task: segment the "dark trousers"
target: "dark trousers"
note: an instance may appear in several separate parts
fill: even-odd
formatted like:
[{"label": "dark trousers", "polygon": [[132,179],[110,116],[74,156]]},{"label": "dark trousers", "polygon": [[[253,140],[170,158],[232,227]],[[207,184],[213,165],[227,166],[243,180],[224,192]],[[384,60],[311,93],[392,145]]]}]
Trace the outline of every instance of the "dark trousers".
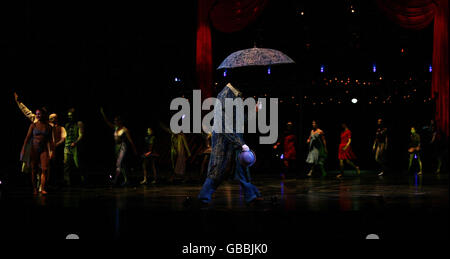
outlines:
[{"label": "dark trousers", "polygon": [[[238,155],[236,153],[235,160],[235,179],[238,180],[243,190],[245,200],[247,203],[252,201],[256,198],[261,197],[261,195],[259,191],[250,181],[249,175],[247,169],[243,168],[238,159]],[[212,199],[212,196],[222,182],[222,179],[213,179],[209,177],[205,181],[201,190],[198,197],[201,202],[206,203],[210,203]],[[226,168],[224,165],[222,168]]]}]

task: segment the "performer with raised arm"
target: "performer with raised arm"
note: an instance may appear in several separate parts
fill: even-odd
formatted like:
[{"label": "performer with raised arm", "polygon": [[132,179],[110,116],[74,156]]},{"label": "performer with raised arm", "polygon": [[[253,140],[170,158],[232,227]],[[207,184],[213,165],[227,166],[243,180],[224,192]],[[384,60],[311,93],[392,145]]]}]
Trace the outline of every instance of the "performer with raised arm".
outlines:
[{"label": "performer with raised arm", "polygon": [[126,185],[128,183],[128,179],[126,171],[126,165],[125,161],[128,150],[128,145],[130,145],[133,151],[136,156],[138,155],[137,150],[131,137],[129,130],[124,126],[123,121],[119,116],[115,116],[114,120],[114,124],[109,121],[106,116],[103,109],[101,107],[100,111],[103,118],[105,122],[110,128],[114,130],[115,149],[116,159],[116,165],[115,176],[112,182],[116,186],[118,179],[121,173],[124,179],[124,181],[122,185]]},{"label": "performer with raised arm", "polygon": [[386,164],[387,162],[386,153],[388,145],[388,141],[387,128],[384,126],[383,119],[379,118],[377,122],[378,127],[375,136],[375,140],[373,146],[373,150],[375,153],[375,161],[378,163],[380,171],[378,175],[381,176],[385,173],[387,168]]},{"label": "performer with raised arm", "polygon": [[[48,117],[48,121],[49,125],[53,128],[54,135],[55,151],[53,157],[50,161],[50,163],[47,174],[47,183],[50,185],[57,184],[58,180],[57,180],[61,174],[58,172],[61,172],[63,167],[62,165],[63,161],[63,145],[65,141],[66,134],[65,128],[59,125],[58,118],[57,114],[53,113]],[[19,101],[19,95],[14,91],[14,98],[19,108],[25,116],[27,118],[33,123],[35,123],[38,121],[36,116],[23,102]],[[23,164],[22,165],[22,172],[24,172],[28,166],[26,165],[31,163],[31,143],[27,143],[24,149],[24,153],[22,157]],[[55,177],[50,177],[52,171],[56,173]],[[37,179],[40,180],[40,176],[38,173]]]},{"label": "performer with raised arm", "polygon": [[68,121],[65,126],[66,134],[65,144],[64,151],[64,177],[65,185],[70,186],[71,184],[71,179],[74,175],[75,170],[79,172],[82,184],[84,181],[84,172],[81,170],[80,165],[79,143],[82,141],[85,133],[84,125],[82,121],[77,121],[76,118],[75,108],[68,109],[67,117]]},{"label": "performer with raised arm", "polygon": [[356,157],[352,150],[351,146],[352,138],[352,133],[349,129],[346,123],[342,123],[341,125],[343,129],[342,133],[341,134],[341,142],[339,146],[339,151],[338,156],[340,164],[340,172],[337,176],[338,179],[342,177],[344,172],[344,161],[349,165],[355,169],[358,175],[360,175],[360,168],[356,165],[352,161],[356,159]]},{"label": "performer with raised arm", "polygon": [[[236,121],[240,115],[233,113],[233,118],[226,119],[227,115],[225,111],[225,99],[235,100],[242,97],[242,93],[229,82],[218,95],[214,111],[214,125],[212,133],[212,150],[209,164],[207,177],[198,196],[198,200],[203,204],[207,204],[211,202],[213,194],[219,186],[230,174],[227,174],[227,169],[233,168],[235,172],[230,171],[232,176],[234,172],[234,176],[239,181],[242,188],[246,203],[252,203],[261,199],[261,195],[258,189],[251,183],[250,174],[248,168],[244,168],[239,161],[239,155],[240,151],[248,152],[250,150],[244,141],[242,133],[238,133],[234,126],[227,123]],[[221,106],[216,104],[220,102]]]},{"label": "performer with raised arm", "polygon": [[[42,108],[37,110],[35,114],[35,121],[30,126],[21,151],[21,156],[23,156],[25,152],[25,147],[31,140],[31,150],[30,154],[31,160],[31,179],[34,195],[38,194],[38,189],[43,194],[47,194],[46,187],[48,176],[49,160],[52,158],[54,150],[54,137],[52,133],[52,129],[48,122],[48,116],[45,109]],[[40,187],[37,189],[37,181],[36,174],[38,173],[39,167],[41,168]]]},{"label": "performer with raised arm", "polygon": [[326,145],[325,133],[319,128],[319,124],[317,120],[312,120],[312,129],[309,137],[307,141],[309,145],[309,152],[307,157],[306,162],[311,167],[307,175],[309,177],[311,177],[315,169],[319,169],[323,178],[327,175],[324,167],[325,161],[327,157],[328,151]]}]

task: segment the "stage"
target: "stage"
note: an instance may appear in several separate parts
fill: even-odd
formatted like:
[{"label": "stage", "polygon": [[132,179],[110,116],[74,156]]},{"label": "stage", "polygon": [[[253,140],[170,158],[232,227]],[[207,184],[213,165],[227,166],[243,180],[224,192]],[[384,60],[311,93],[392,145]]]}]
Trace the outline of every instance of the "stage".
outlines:
[{"label": "stage", "polygon": [[273,176],[256,175],[253,180],[265,197],[261,206],[248,206],[244,203],[238,184],[232,181],[224,183],[217,192],[210,207],[198,209],[186,208],[183,204],[187,196],[196,196],[201,186],[197,183],[159,184],[155,185],[119,187],[101,186],[74,187],[61,190],[55,190],[44,196],[33,196],[29,188],[8,186],[3,187],[0,204],[1,239],[65,239],[68,234],[76,234],[82,239],[133,239],[193,241],[198,240],[288,240],[333,239],[365,239],[368,234],[376,234],[382,239],[435,239],[448,238],[448,197],[448,174],[438,175],[426,174],[420,177],[414,175],[392,174],[380,177],[374,172],[363,172],[359,178],[350,172],[341,180],[334,179],[332,175],[326,178],[304,178],[280,180]]}]

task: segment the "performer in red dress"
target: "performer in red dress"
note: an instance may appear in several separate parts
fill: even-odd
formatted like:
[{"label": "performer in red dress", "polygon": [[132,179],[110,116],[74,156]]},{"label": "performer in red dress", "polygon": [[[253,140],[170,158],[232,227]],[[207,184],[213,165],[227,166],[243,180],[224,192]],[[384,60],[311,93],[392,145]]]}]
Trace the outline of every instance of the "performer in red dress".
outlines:
[{"label": "performer in red dress", "polygon": [[339,146],[339,151],[338,156],[340,163],[340,174],[336,177],[340,179],[343,175],[344,167],[344,161],[351,166],[356,170],[358,175],[360,175],[360,171],[359,167],[352,162],[356,159],[356,157],[352,150],[351,145],[351,132],[346,124],[347,123],[342,123],[343,132],[341,134],[341,142]]},{"label": "performer in red dress", "polygon": [[284,153],[283,154],[283,163],[285,168],[285,172],[282,173],[282,177],[284,180],[286,176],[285,173],[289,173],[289,174],[295,171],[296,165],[296,147],[297,138],[295,134],[294,135],[293,124],[292,122],[288,122],[284,133],[283,144]]}]

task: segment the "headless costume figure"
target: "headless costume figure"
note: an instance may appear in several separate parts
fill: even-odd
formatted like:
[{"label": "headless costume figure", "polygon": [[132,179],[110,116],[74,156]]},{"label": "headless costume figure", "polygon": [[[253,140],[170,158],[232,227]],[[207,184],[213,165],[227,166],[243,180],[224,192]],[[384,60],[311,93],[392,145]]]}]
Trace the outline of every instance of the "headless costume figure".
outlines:
[{"label": "headless costume figure", "polygon": [[[211,154],[208,169],[207,177],[201,190],[198,197],[201,202],[206,203],[210,202],[213,194],[219,186],[226,178],[234,173],[234,178],[239,181],[243,189],[246,202],[250,202],[261,196],[257,188],[251,183],[250,175],[248,169],[243,168],[239,162],[238,157],[244,142],[242,133],[236,133],[235,129],[230,130],[226,124],[225,115],[225,99],[229,98],[232,99],[242,98],[242,94],[229,83],[219,94],[216,100],[223,105],[215,105],[214,112],[214,116],[215,126],[217,121],[221,121],[221,133],[217,133],[213,128],[211,147]],[[234,112],[232,120],[236,121],[236,115]],[[224,130],[227,126],[227,131]]]}]

